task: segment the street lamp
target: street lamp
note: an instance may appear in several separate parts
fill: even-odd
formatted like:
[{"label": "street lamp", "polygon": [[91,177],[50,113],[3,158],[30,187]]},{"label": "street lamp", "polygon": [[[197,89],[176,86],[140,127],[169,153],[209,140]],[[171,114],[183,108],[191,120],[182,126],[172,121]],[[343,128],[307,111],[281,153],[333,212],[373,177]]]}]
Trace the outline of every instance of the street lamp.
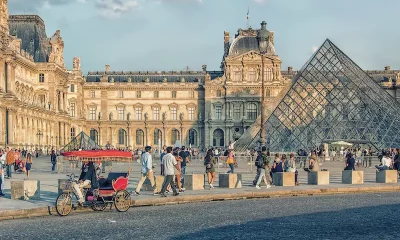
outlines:
[{"label": "street lamp", "polygon": [[269,39],[269,32],[266,28],[267,23],[264,20],[261,24],[261,29],[258,31],[257,38],[262,61],[262,80],[261,101],[261,114],[260,135],[260,146],[265,145],[266,141],[265,114],[264,115],[265,109],[265,89],[264,82],[265,78],[264,69],[264,62],[265,54],[267,51]]},{"label": "street lamp", "polygon": [[130,143],[130,115],[132,114],[128,113],[127,114],[127,119],[126,124],[127,122],[127,129],[128,131],[127,136],[127,146],[129,149]]}]

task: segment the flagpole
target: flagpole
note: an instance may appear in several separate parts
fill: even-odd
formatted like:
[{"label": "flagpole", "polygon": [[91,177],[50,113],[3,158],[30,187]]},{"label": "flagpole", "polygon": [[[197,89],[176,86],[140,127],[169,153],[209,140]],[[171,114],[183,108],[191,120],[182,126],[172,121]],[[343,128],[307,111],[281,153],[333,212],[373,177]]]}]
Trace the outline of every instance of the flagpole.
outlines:
[{"label": "flagpole", "polygon": [[247,22],[247,29],[249,29],[249,8],[248,6],[247,18],[246,16]]}]

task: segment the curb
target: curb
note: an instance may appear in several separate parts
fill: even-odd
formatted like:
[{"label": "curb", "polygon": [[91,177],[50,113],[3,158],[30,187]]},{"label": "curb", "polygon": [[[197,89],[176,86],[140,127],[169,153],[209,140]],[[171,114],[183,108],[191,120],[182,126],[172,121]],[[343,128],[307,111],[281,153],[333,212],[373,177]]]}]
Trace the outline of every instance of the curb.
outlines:
[{"label": "curb", "polygon": [[[229,200],[252,199],[262,198],[283,197],[309,196],[320,195],[349,194],[379,192],[391,192],[400,191],[400,185],[391,185],[387,186],[370,187],[348,188],[344,187],[336,188],[327,188],[303,190],[283,190],[271,191],[257,192],[229,193],[198,195],[180,196],[176,197],[158,198],[138,200],[131,200],[131,207],[157,206],[193,203],[200,202],[223,201]],[[48,206],[46,207],[41,207],[29,209],[8,210],[0,212],[0,221],[16,219],[58,215],[54,206]],[[86,212],[93,212],[92,208],[86,208],[84,209],[74,210],[73,212],[81,213]]]}]

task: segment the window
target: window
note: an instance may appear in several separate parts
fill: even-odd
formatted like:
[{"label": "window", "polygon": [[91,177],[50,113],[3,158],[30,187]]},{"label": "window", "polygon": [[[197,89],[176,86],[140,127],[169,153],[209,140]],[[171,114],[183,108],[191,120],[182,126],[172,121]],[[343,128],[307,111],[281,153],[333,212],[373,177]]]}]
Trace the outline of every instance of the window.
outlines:
[{"label": "window", "polygon": [[138,107],[139,108],[135,108],[135,120],[142,120],[142,108]]},{"label": "window", "polygon": [[177,108],[176,107],[172,107],[171,110],[171,120],[177,120]]},{"label": "window", "polygon": [[249,81],[253,82],[256,81],[256,70],[253,68],[251,68],[248,73]]},{"label": "window", "polygon": [[176,91],[172,91],[172,98],[176,98],[177,96],[177,92]]},{"label": "window", "polygon": [[234,116],[233,115],[234,119],[239,120],[241,119],[241,106],[236,104],[235,106],[234,104],[234,114],[233,112]]},{"label": "window", "polygon": [[124,92],[120,90],[119,92],[118,90],[118,96],[119,98],[123,98],[124,96]]},{"label": "window", "polygon": [[273,79],[273,72],[271,68],[266,68],[264,71],[265,76],[265,80],[268,81],[272,81]]},{"label": "window", "polygon": [[271,97],[271,93],[270,89],[266,89],[265,92],[265,97]]},{"label": "window", "polygon": [[189,95],[192,100],[195,96],[194,91],[190,91],[190,94]]},{"label": "window", "polygon": [[70,85],[70,90],[72,93],[75,92],[75,85],[73,84]]},{"label": "window", "polygon": [[141,98],[141,91],[137,91],[136,93],[136,97],[139,98]]},{"label": "window", "polygon": [[93,129],[91,129],[90,132],[90,139],[93,140],[97,145],[98,143],[98,134],[97,130]]},{"label": "window", "polygon": [[90,97],[95,98],[95,92],[96,91],[92,90],[90,92]]},{"label": "window", "polygon": [[123,129],[119,129],[118,140],[119,145],[125,145],[126,141],[126,135],[127,135],[125,130]]},{"label": "window", "polygon": [[158,91],[154,91],[154,98],[159,98],[159,92]]},{"label": "window", "polygon": [[217,94],[216,92],[217,97],[221,97],[222,96],[221,91],[222,90],[217,90]]},{"label": "window", "polygon": [[153,110],[153,120],[159,120],[159,117],[160,109],[157,107],[156,106]]},{"label": "window", "polygon": [[189,118],[189,120],[194,120],[194,110],[196,110],[192,107],[191,106],[188,110]]},{"label": "window", "polygon": [[241,81],[242,75],[241,71],[239,70],[241,69],[235,68],[233,74],[233,80],[236,81]]},{"label": "window", "polygon": [[94,107],[90,107],[89,113],[90,115],[90,120],[96,120],[96,107],[92,106]]},{"label": "window", "polygon": [[[161,137],[162,135],[161,130],[157,129],[155,129],[154,132],[154,139],[153,144],[155,145],[159,145],[161,143]],[[160,143],[159,142],[160,139]]]},{"label": "window", "polygon": [[74,138],[76,133],[75,133],[76,131],[75,132],[75,128],[72,127],[70,130],[70,137],[73,138]]},{"label": "window", "polygon": [[75,103],[71,103],[70,106],[70,113],[71,117],[75,117]]},{"label": "window", "polygon": [[247,107],[247,118],[250,120],[255,120],[257,117],[257,105],[253,103],[250,103]]},{"label": "window", "polygon": [[39,76],[39,81],[40,83],[44,83],[45,77],[43,73],[40,73]]},{"label": "window", "polygon": [[178,139],[179,140],[180,140],[179,131],[177,129],[173,129],[171,132],[171,144],[174,145]]},{"label": "window", "polygon": [[144,134],[143,130],[140,129],[136,131],[136,145],[143,145],[144,141]]},{"label": "window", "polygon": [[124,108],[123,107],[119,107],[117,108],[118,116],[118,120],[124,120]]},{"label": "window", "polygon": [[196,130],[192,129],[190,129],[189,132],[189,144],[196,146],[197,146],[197,134]]},{"label": "window", "polygon": [[216,106],[215,108],[216,114],[216,118],[217,120],[221,120],[222,116],[222,106]]}]

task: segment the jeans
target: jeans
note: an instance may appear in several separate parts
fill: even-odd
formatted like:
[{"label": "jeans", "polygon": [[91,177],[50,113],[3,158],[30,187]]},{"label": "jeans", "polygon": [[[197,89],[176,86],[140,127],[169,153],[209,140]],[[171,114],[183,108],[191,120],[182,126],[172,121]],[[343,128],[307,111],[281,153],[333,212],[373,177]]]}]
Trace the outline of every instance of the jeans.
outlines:
[{"label": "jeans", "polygon": [[81,189],[83,189],[85,187],[90,185],[91,183],[91,181],[90,180],[86,180],[81,183],[73,183],[72,187],[74,188],[75,192],[76,193],[78,197],[78,201],[82,203],[83,202],[84,202],[82,191]]},{"label": "jeans", "polygon": [[389,170],[389,167],[385,166],[380,166],[376,165],[375,167],[379,170],[381,171],[385,170]]},{"label": "jeans", "polygon": [[256,185],[256,181],[257,182],[260,175],[260,169],[262,168],[257,167],[257,170],[255,178],[253,181],[253,184]]},{"label": "jeans", "polygon": [[168,185],[170,185],[172,189],[174,194],[178,193],[177,192],[176,187],[175,189],[174,179],[174,175],[167,175],[165,178],[161,191],[161,194],[164,194]]},{"label": "jeans", "polygon": [[[2,177],[0,174],[0,194],[2,194],[2,186],[3,180],[2,182]],[[1,166],[1,165],[0,164],[0,166]]]},{"label": "jeans", "polygon": [[165,167],[162,163],[161,165],[161,175],[164,176],[165,176]]},{"label": "jeans", "polygon": [[12,176],[12,172],[13,170],[12,169],[14,165],[12,164],[6,166],[7,177],[11,178]]},{"label": "jeans", "polygon": [[186,166],[182,166],[181,169],[181,174],[184,175],[186,174]]},{"label": "jeans", "polygon": [[232,163],[230,163],[229,166],[231,170],[227,172],[230,173],[234,173],[234,164]]},{"label": "jeans", "polygon": [[137,192],[139,193],[141,188],[143,184],[146,179],[147,178],[148,178],[150,182],[154,192],[155,190],[155,185],[153,172],[150,172],[150,171],[146,174],[147,173],[142,173],[142,176],[137,186],[136,191]]},{"label": "jeans", "polygon": [[56,162],[52,162],[52,172],[55,172],[56,166]]},{"label": "jeans", "polygon": [[267,178],[266,179],[265,169],[261,168],[260,169],[260,173],[257,181],[256,186],[260,186],[259,185],[264,178],[264,180],[265,184],[268,185]]}]

